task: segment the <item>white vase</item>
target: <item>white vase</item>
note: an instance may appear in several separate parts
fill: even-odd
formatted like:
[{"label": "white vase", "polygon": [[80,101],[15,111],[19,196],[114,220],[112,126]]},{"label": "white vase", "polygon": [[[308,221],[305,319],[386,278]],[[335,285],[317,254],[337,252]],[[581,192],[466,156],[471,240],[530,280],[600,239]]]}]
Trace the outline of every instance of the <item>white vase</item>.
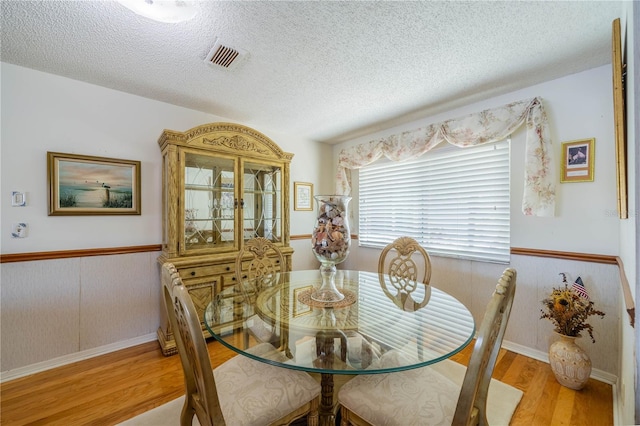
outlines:
[{"label": "white vase", "polygon": [[549,360],[551,368],[558,382],[562,385],[575,390],[580,390],[585,386],[590,377],[592,366],[591,361],[587,353],[579,346],[575,342],[576,337],[568,336],[556,333],[560,338],[551,344],[549,348]]}]

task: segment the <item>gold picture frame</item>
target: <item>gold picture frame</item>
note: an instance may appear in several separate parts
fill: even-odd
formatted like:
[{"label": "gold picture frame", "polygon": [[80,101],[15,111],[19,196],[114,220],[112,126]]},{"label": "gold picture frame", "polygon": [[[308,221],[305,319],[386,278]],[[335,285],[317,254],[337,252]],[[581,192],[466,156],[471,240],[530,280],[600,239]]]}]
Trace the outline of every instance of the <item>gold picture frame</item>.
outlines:
[{"label": "gold picture frame", "polygon": [[594,153],[595,138],[585,139],[570,141],[562,143],[562,161],[561,182],[565,183],[570,182],[590,182],[594,180],[594,167],[595,151]]},{"label": "gold picture frame", "polygon": [[613,86],[614,119],[615,133],[615,144],[617,180],[617,198],[619,218],[624,219],[628,218],[628,201],[627,182],[626,159],[626,119],[625,96],[625,83],[624,79],[626,71],[622,51],[620,23],[620,19],[618,18],[612,22],[612,64]]},{"label": "gold picture frame", "polygon": [[47,170],[48,182],[49,216],[78,215],[141,215],[141,162],[139,161],[53,152],[47,152]]},{"label": "gold picture frame", "polygon": [[313,184],[305,182],[294,182],[294,210],[299,211],[311,211],[313,208]]},{"label": "gold picture frame", "polygon": [[294,289],[293,312],[293,316],[296,317],[302,316],[311,313],[312,309],[310,305],[301,302],[299,299],[302,293],[309,292],[314,288],[310,285],[299,288]]}]

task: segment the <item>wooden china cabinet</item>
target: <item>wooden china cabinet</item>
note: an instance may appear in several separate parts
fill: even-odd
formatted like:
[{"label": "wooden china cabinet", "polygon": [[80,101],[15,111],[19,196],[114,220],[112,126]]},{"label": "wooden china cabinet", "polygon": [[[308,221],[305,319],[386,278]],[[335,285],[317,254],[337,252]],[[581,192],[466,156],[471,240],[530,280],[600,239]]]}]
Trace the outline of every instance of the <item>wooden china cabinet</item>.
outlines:
[{"label": "wooden china cabinet", "polygon": [[[162,252],[159,263],[170,262],[174,264],[190,294],[201,319],[208,303],[224,288],[236,283],[235,259],[246,240],[256,237],[264,237],[277,244],[283,253],[286,270],[291,270],[291,256],[293,252],[289,245],[289,170],[293,154],[284,152],[270,139],[254,129],[238,124],[221,122],[202,125],[183,132],[164,130],[158,141],[162,153],[163,183],[162,203],[163,207],[163,233]],[[157,334],[164,355],[177,354],[174,337],[164,310],[162,322]],[[203,323],[203,335],[210,337]],[[231,312],[230,325],[234,321]]]}]

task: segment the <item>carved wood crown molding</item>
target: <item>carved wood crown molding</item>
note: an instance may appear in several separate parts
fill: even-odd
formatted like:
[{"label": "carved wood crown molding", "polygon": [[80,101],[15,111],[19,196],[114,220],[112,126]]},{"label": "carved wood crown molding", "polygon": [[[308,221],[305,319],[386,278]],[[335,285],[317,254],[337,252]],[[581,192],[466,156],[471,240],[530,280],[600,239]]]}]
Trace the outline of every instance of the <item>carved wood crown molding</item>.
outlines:
[{"label": "carved wood crown molding", "polygon": [[224,147],[228,149],[247,151],[257,153],[263,156],[274,157],[287,161],[291,161],[294,155],[283,151],[278,145],[265,135],[249,127],[240,124],[219,122],[215,123],[206,124],[190,129],[184,132],[179,132],[165,129],[159,139],[158,144],[162,147],[168,142],[190,145],[198,142],[203,144]]},{"label": "carved wood crown molding", "polygon": [[231,137],[221,136],[214,139],[203,138],[202,143],[205,144],[215,146],[221,146],[236,150],[253,152],[268,156],[273,153],[267,149],[262,149],[259,145],[240,136],[236,135]]}]

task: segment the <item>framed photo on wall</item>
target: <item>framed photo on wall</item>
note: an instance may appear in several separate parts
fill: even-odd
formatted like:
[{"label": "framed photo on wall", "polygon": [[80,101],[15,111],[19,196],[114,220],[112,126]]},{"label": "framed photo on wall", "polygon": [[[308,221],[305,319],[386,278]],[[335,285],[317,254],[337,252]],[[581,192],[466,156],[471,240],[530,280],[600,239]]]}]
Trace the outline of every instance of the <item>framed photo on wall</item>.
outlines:
[{"label": "framed photo on wall", "polygon": [[594,150],[595,138],[589,139],[576,140],[562,143],[562,165],[561,182],[590,182],[594,180],[594,160],[595,154]]},{"label": "framed photo on wall", "polygon": [[622,49],[620,21],[620,18],[616,18],[613,22],[612,35],[612,61],[613,83],[614,117],[616,144],[616,163],[619,219],[628,219],[628,205],[627,172],[626,166],[627,158],[626,123],[625,91],[626,65],[624,62],[625,54]]},{"label": "framed photo on wall", "polygon": [[141,215],[141,180],[140,161],[127,160],[52,152],[47,152],[47,158],[49,209],[48,215]]},{"label": "framed photo on wall", "polygon": [[311,211],[313,207],[313,184],[305,182],[294,182],[294,210],[299,211]]}]

